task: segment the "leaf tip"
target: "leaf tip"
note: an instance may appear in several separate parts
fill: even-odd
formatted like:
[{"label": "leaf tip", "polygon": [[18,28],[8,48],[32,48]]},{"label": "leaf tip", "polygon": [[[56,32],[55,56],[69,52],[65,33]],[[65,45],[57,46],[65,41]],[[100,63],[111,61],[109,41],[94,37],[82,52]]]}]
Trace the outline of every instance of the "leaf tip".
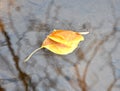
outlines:
[{"label": "leaf tip", "polygon": [[79,34],[84,35],[85,35],[89,34],[88,30],[87,32],[79,32]]}]

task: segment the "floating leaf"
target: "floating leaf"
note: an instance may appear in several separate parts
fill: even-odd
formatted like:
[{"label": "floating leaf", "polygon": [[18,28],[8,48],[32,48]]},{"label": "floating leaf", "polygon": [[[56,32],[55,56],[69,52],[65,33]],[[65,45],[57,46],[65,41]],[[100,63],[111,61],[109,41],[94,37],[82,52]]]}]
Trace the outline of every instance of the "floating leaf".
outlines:
[{"label": "floating leaf", "polygon": [[50,33],[44,41],[41,47],[32,52],[27,58],[26,60],[25,58],[25,62],[28,61],[33,54],[42,48],[45,48],[49,50],[54,53],[62,55],[65,55],[70,53],[74,51],[77,47],[79,43],[79,42],[84,40],[84,37],[82,35],[88,34],[90,32],[76,32],[68,30],[55,30],[54,28],[54,30],[51,34]]}]

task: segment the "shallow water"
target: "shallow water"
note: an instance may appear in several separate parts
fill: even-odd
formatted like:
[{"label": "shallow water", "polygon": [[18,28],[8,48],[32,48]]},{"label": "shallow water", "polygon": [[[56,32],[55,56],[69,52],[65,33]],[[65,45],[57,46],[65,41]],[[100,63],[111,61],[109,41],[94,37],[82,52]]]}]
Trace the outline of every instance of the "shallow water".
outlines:
[{"label": "shallow water", "polygon": [[[0,3],[0,91],[120,91],[120,58],[119,53],[120,55],[120,49],[119,45],[120,41],[120,5],[119,7],[120,1],[118,0],[110,0],[112,1],[104,0],[92,0],[91,2],[88,0],[33,0],[1,0]],[[85,36],[85,41],[81,42],[76,50],[72,53],[64,56],[55,54],[51,52],[46,49],[43,49],[33,55],[31,59],[28,62],[24,63],[24,59],[35,49],[41,46],[42,43],[45,38],[53,29],[69,29],[75,31],[89,31],[90,33]]]}]

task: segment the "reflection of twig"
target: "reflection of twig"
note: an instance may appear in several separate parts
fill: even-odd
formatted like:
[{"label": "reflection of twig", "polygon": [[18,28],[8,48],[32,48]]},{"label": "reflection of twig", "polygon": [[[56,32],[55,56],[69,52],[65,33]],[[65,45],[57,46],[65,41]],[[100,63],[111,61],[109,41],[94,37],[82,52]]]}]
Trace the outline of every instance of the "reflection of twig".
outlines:
[{"label": "reflection of twig", "polygon": [[115,84],[117,80],[118,79],[114,79],[113,81],[108,88],[107,91],[112,91],[112,89]]},{"label": "reflection of twig", "polygon": [[98,42],[95,48],[93,53],[92,54],[91,58],[89,59],[85,68],[83,76],[83,81],[87,80],[86,79],[86,78],[88,71],[89,66],[91,63],[93,59],[102,45],[105,43],[103,42],[106,42],[109,38],[110,37],[115,34],[116,30],[115,32],[114,30],[109,34],[102,40]]},{"label": "reflection of twig", "polygon": [[16,35],[17,39],[19,36],[18,32],[17,32],[13,22],[11,11],[11,8],[14,3],[14,1],[12,0],[8,0],[9,4],[8,2],[8,16],[10,23],[9,22],[10,26]]},{"label": "reflection of twig", "polygon": [[[118,22],[120,21],[120,17],[116,17],[115,7],[114,2],[114,0],[111,0],[110,3],[111,8],[112,12],[112,15],[115,20],[115,22],[113,26],[113,31],[118,31],[117,26]],[[116,70],[113,64],[111,62],[110,66],[111,65],[113,72],[114,80],[113,78],[112,84],[111,82],[108,88],[107,91],[112,91],[113,88],[118,79],[118,78],[115,77],[115,70]],[[114,52],[118,45],[119,41],[118,39],[118,42],[116,44],[110,52],[111,55],[113,51]],[[120,38],[119,37],[119,39],[120,39]]]},{"label": "reflection of twig", "polygon": [[[97,41],[94,41],[92,45],[94,44],[94,42],[96,43],[96,47],[94,48],[94,50],[89,60],[85,59],[85,60],[87,60],[86,62],[88,63],[86,64],[84,71],[83,71],[84,72],[82,77],[80,75],[79,69],[76,63],[75,70],[76,71],[76,74],[78,78],[77,79],[78,79],[78,81],[81,88],[82,88],[82,91],[86,91],[88,87],[87,87],[87,84],[86,84],[86,76],[87,76],[88,71],[89,67],[94,57],[94,58],[100,48],[112,36],[115,35],[116,32],[118,32],[115,29],[113,29],[113,31],[104,37],[104,39],[102,40],[97,42]],[[90,48],[91,46],[89,46],[89,48],[88,48],[90,50],[91,48]],[[87,53],[86,51],[85,53]],[[89,51],[87,50],[87,51]],[[115,26],[115,25],[114,25]],[[113,28],[114,28],[114,27]]]},{"label": "reflection of twig", "polygon": [[0,86],[0,91],[5,91],[5,89],[1,87],[1,84]]},{"label": "reflection of twig", "polygon": [[82,78],[79,71],[78,65],[77,64],[73,67],[75,67],[75,69],[77,77],[78,83],[82,90],[83,91],[87,91],[87,85],[85,81],[84,82],[84,78],[83,80]]},{"label": "reflection of twig", "polygon": [[10,64],[6,58],[5,56],[4,58],[4,56],[0,54],[0,59],[2,59],[3,60],[5,64],[8,64],[5,66],[8,66],[8,68],[12,73],[12,74],[16,75],[15,74],[13,71],[13,66],[11,65]]},{"label": "reflection of twig", "polygon": [[52,7],[53,3],[54,5],[54,0],[51,0],[49,4],[45,15],[46,15],[45,20],[46,18],[45,23],[47,23],[50,16],[50,11]]},{"label": "reflection of twig", "polygon": [[20,79],[23,83],[25,87],[25,91],[28,91],[28,82],[30,79],[30,77],[20,69],[19,64],[19,57],[15,54],[14,50],[11,45],[10,39],[6,31],[5,30],[4,26],[1,20],[0,23],[0,28],[2,32],[5,37],[6,41],[8,45],[8,49],[9,49],[15,63],[16,69],[17,69],[19,73],[19,77]]},{"label": "reflection of twig", "polygon": [[116,14],[114,4],[114,0],[111,0],[110,3],[111,10],[113,18],[116,19]]},{"label": "reflection of twig", "polygon": [[15,82],[20,81],[18,79],[14,78],[10,78],[6,79],[0,79],[1,83],[5,84],[6,83],[11,82]]},{"label": "reflection of twig", "polygon": [[53,18],[54,23],[58,20],[59,10],[60,10],[60,6],[56,6],[55,11],[54,10],[55,14]]},{"label": "reflection of twig", "polygon": [[[112,91],[112,90],[116,83],[119,78],[116,78],[116,72],[115,71],[116,69],[113,63],[112,64],[112,59],[110,65],[111,66],[113,75],[114,76],[113,80],[108,87],[107,91]],[[111,56],[112,54],[116,49],[119,44],[118,45],[119,41],[119,38],[118,41],[115,45],[110,52]]]}]

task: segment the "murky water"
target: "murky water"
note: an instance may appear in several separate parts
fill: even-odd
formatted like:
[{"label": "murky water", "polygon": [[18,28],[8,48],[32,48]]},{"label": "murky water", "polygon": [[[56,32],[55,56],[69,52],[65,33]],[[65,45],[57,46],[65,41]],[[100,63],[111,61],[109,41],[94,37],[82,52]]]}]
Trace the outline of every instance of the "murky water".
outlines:
[{"label": "murky water", "polygon": [[[93,1],[85,0],[0,0],[0,91],[120,91],[120,55],[119,57],[120,51],[119,45],[120,41],[120,6],[119,8],[120,0],[91,0]],[[43,49],[33,55],[29,61],[25,63],[24,60],[33,50],[41,46],[42,42],[46,37],[53,29],[64,29],[76,31],[89,31],[90,33],[85,36],[85,41],[81,42],[76,50],[72,53],[64,56],[55,54],[51,52],[46,49]]]}]

